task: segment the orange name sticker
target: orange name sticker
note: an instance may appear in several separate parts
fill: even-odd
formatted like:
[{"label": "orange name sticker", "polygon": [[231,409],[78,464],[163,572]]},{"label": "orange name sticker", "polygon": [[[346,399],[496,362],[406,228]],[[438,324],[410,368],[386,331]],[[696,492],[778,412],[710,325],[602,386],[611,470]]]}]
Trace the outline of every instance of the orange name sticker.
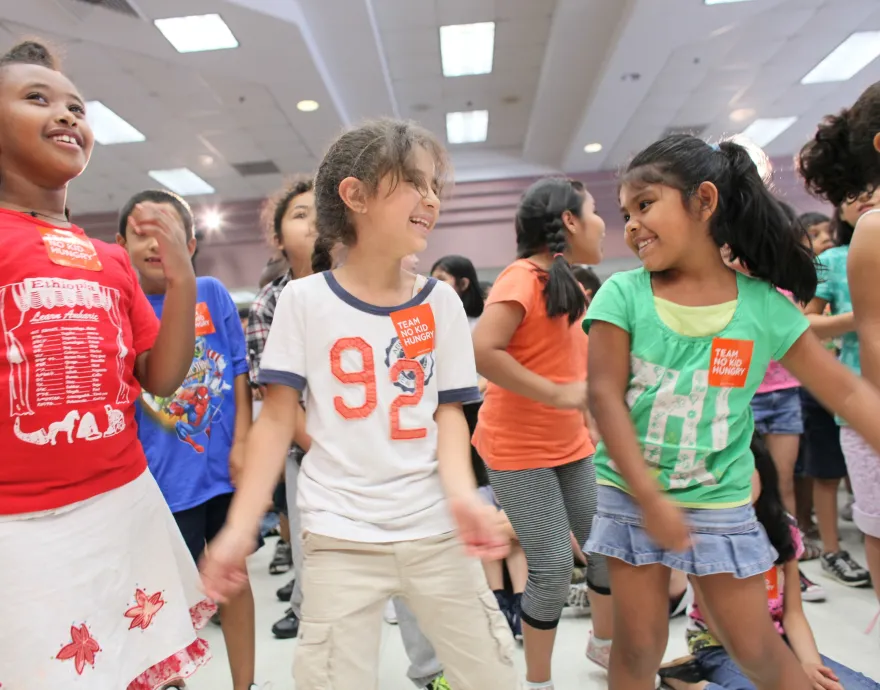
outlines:
[{"label": "orange name sticker", "polygon": [[770,600],[775,600],[779,598],[779,575],[778,568],[775,564],[771,569],[766,572],[764,576],[765,584],[769,601]]},{"label": "orange name sticker", "polygon": [[410,308],[391,313],[391,317],[400,342],[407,359],[416,359],[433,351],[434,347],[435,322],[433,312],[429,304],[421,304]]},{"label": "orange name sticker", "polygon": [[43,240],[50,260],[58,265],[93,271],[102,271],[102,266],[96,250],[91,241],[85,236],[66,229],[51,227],[38,227]]},{"label": "orange name sticker", "polygon": [[712,348],[708,382],[710,386],[726,388],[741,388],[745,387],[753,354],[754,342],[749,340],[740,340],[716,338],[712,342]]},{"label": "orange name sticker", "polygon": [[196,304],[195,327],[195,332],[196,336],[204,336],[212,334],[216,332],[208,306],[205,302],[200,302]]}]

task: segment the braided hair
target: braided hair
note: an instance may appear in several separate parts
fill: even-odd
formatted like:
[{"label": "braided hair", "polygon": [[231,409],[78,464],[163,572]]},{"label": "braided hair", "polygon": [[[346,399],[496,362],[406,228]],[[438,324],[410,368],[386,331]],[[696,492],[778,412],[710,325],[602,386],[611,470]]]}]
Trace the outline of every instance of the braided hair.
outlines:
[{"label": "braided hair", "polygon": [[553,256],[550,268],[542,278],[544,285],[543,292],[548,316],[554,318],[565,315],[571,325],[583,317],[587,304],[584,291],[574,275],[564,253],[567,248],[567,235],[563,215],[567,211],[580,218],[587,191],[581,182],[564,178],[553,177],[539,180],[527,189],[522,198],[516,214],[517,258],[526,258],[544,251],[549,251]]}]

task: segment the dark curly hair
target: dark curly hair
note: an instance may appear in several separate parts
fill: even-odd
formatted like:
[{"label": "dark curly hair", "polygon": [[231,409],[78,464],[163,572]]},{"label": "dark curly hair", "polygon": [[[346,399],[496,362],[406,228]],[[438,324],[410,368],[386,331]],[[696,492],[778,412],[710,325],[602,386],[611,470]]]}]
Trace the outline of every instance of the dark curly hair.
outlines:
[{"label": "dark curly hair", "polygon": [[[403,180],[426,192],[431,186],[439,196],[449,168],[447,154],[435,136],[414,122],[383,118],[365,123],[344,133],[332,144],[320,165],[315,180],[317,226],[318,234],[312,259],[313,271],[318,272],[331,269],[332,264],[331,251],[338,242],[351,247],[356,241],[356,234],[346,205],[339,194],[339,184],[348,177],[354,177],[363,182],[369,194],[374,195],[383,179],[390,174],[392,190]],[[426,181],[413,164],[413,153],[417,147],[422,147],[433,157],[435,165],[435,179]]]},{"label": "dark curly hair", "polygon": [[302,174],[293,176],[285,182],[284,187],[266,200],[261,210],[261,223],[266,233],[267,239],[280,242],[282,238],[282,224],[290,204],[293,199],[314,189],[314,177]]},{"label": "dark curly hair", "polygon": [[755,468],[761,481],[761,492],[754,504],[756,516],[763,527],[772,545],[779,555],[776,562],[779,566],[796,557],[796,549],[791,530],[794,520],[786,512],[781,496],[779,484],[779,475],[774,462],[760,434],[754,432],[750,448],[755,460]]},{"label": "dark curly hair", "polygon": [[563,254],[567,247],[566,232],[562,216],[567,210],[580,219],[587,191],[580,181],[565,178],[551,177],[539,180],[527,189],[520,202],[515,219],[518,258],[526,258],[543,251],[549,251],[553,256],[550,268],[542,277],[547,314],[552,318],[565,315],[571,325],[583,316],[587,304],[584,292]]},{"label": "dark curly hair", "polygon": [[35,40],[25,40],[20,42],[8,50],[4,55],[0,56],[0,68],[15,64],[29,64],[41,66],[50,69],[58,71],[60,68],[60,63],[50,49],[44,44]]},{"label": "dark curly hair", "polygon": [[873,189],[880,181],[880,153],[874,148],[874,138],[880,131],[880,82],[876,82],[866,89],[851,108],[842,110],[839,114],[826,116],[820,124],[813,139],[802,148],[798,158],[798,169],[809,192],[838,206],[848,199],[853,200],[862,192]]}]

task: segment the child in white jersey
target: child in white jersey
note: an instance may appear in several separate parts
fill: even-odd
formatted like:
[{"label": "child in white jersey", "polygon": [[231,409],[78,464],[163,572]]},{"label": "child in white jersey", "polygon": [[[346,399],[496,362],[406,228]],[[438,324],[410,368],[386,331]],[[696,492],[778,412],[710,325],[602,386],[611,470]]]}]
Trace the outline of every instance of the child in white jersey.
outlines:
[{"label": "child in white jersey", "polygon": [[[445,153],[430,133],[410,123],[382,119],[347,132],[332,145],[318,171],[315,188],[319,236],[315,254],[324,254],[338,240],[348,249],[344,265],[290,283],[282,293],[263,356],[260,377],[267,387],[263,408],[248,442],[247,465],[227,526],[209,550],[203,572],[208,592],[223,597],[244,577],[235,567],[253,536],[295,427],[301,392],[308,386],[307,431],[312,441],[300,471],[298,497],[304,533],[304,604],[293,676],[300,688],[376,688],[382,607],[391,595],[405,598],[444,664],[451,685],[459,690],[517,688],[511,636],[475,556],[502,556],[506,548],[496,512],[480,499],[471,468],[467,425],[461,405],[479,397],[467,318],[455,290],[432,278],[426,282],[400,268],[402,257],[423,250],[439,211],[438,191],[445,172]],[[328,266],[327,256],[316,256],[315,265]]]},{"label": "child in white jersey", "polygon": [[[619,195],[628,244],[644,263],[642,269],[616,274],[602,286],[588,311],[585,327],[590,329],[589,402],[603,438],[594,457],[599,488],[597,515],[587,550],[607,554],[614,598],[615,627],[609,677],[611,690],[652,688],[668,637],[667,591],[671,568],[688,573],[728,652],[759,689],[812,688],[800,664],[774,629],[767,614],[764,575],[776,558],[749,502],[754,460],[749,448],[755,423],[749,406],[771,360],[778,360],[824,404],[848,420],[874,447],[880,447],[880,395],[836,361],[811,331],[801,311],[775,288],[789,290],[800,303],[810,301],[818,282],[811,252],[802,242],[804,229],[791,223],[764,184],[746,149],[730,141],[714,147],[692,136],[672,136],[655,143],[633,158],[623,178]],[[719,248],[727,246],[754,279],[726,266]]]}]

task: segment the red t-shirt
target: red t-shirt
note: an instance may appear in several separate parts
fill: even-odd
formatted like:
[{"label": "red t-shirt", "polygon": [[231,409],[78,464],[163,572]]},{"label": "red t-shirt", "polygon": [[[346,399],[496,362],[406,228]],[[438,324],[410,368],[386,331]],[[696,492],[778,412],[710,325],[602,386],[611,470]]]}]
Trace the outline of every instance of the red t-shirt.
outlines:
[{"label": "red t-shirt", "polygon": [[134,376],[135,356],[152,348],[159,324],[123,248],[88,239],[78,227],[62,229],[26,214],[0,209],[0,460],[0,514],[17,514],[53,509],[81,501],[131,482],[147,468],[134,420],[135,404],[141,389]]}]

